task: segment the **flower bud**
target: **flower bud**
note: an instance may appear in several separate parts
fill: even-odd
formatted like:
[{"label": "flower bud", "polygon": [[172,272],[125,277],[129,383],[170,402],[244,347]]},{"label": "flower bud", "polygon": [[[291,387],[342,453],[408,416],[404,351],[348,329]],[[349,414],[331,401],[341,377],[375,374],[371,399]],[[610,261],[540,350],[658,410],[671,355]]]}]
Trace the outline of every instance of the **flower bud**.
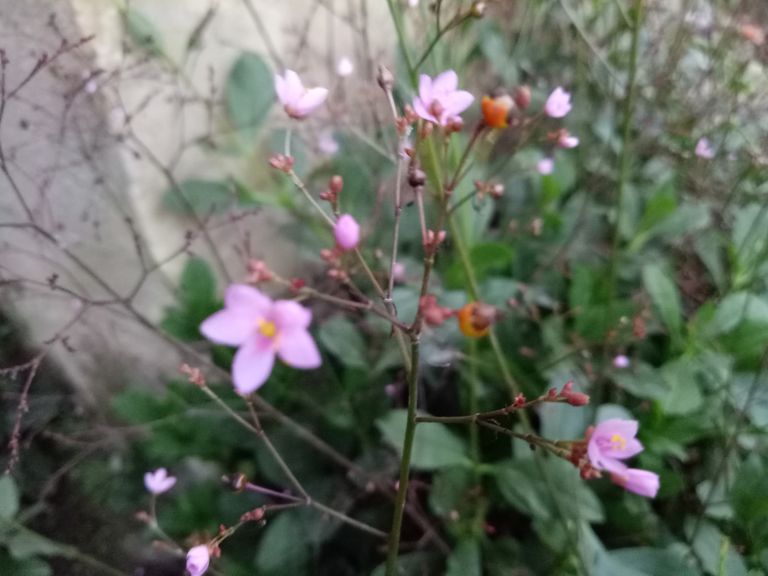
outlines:
[{"label": "flower bud", "polygon": [[338,175],[333,175],[329,181],[328,187],[331,192],[338,194],[342,191],[343,187],[343,180],[342,176]]},{"label": "flower bud", "polygon": [[416,188],[424,186],[426,179],[426,175],[424,171],[418,168],[414,168],[408,171],[408,182],[411,187]]},{"label": "flower bud", "polygon": [[269,165],[273,168],[282,171],[286,173],[290,173],[292,171],[294,163],[294,159],[290,156],[283,154],[278,153],[271,156],[268,161]]},{"label": "flower bud", "polygon": [[530,104],[532,96],[530,88],[527,85],[516,88],[514,92],[513,97],[515,103],[519,109],[523,110],[527,109]]},{"label": "flower bud", "polygon": [[487,3],[483,1],[475,1],[472,5],[470,9],[470,15],[475,18],[482,18],[484,15],[487,7]]},{"label": "flower bud", "polygon": [[377,81],[380,87],[387,92],[391,91],[394,85],[394,77],[391,71],[386,67],[379,64],[377,74]]},{"label": "flower bud", "polygon": [[354,250],[359,243],[360,237],[360,227],[356,220],[349,214],[343,214],[337,221],[334,227],[334,236],[338,247],[345,251]]},{"label": "flower bud", "polygon": [[210,552],[207,545],[199,545],[189,550],[186,559],[186,569],[190,576],[201,576],[208,570],[210,559]]}]

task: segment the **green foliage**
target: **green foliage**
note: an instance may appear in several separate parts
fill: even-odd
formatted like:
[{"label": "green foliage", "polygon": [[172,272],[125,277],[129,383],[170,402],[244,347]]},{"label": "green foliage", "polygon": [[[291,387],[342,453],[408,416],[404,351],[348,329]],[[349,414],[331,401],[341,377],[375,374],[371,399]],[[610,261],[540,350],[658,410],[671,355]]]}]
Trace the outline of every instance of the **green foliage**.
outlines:
[{"label": "green foliage", "polygon": [[132,42],[139,48],[154,56],[163,56],[163,51],[162,38],[156,26],[144,15],[140,12],[130,7],[122,13],[125,30]]},{"label": "green foliage", "polygon": [[275,98],[273,73],[261,57],[257,54],[245,52],[235,62],[228,76],[225,89],[225,99],[226,109],[229,119],[233,126],[248,143],[253,142],[273,105]]},{"label": "green foliage", "polygon": [[182,273],[178,293],[178,300],[176,306],[168,308],[161,325],[164,330],[173,336],[183,341],[194,341],[200,339],[199,326],[204,319],[220,308],[220,303],[217,297],[216,280],[210,268],[205,261],[199,258],[190,258],[187,263]]}]

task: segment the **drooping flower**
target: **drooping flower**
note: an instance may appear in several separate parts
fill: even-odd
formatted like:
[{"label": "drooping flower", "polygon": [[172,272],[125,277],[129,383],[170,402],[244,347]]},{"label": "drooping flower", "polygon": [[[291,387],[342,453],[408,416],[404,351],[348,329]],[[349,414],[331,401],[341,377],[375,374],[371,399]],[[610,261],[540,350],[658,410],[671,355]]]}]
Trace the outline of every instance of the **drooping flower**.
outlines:
[{"label": "drooping flower", "polygon": [[290,117],[296,119],[301,119],[306,117],[321,105],[326,99],[328,95],[328,89],[320,87],[305,88],[300,78],[296,72],[292,70],[286,70],[284,76],[275,75],[275,89],[279,100]]},{"label": "drooping flower", "polygon": [[336,70],[337,74],[342,77],[347,77],[351,75],[354,71],[354,64],[349,57],[344,56],[338,60]]},{"label": "drooping flower", "polygon": [[537,166],[537,171],[542,175],[550,175],[554,170],[554,160],[550,157],[545,157],[538,161]]},{"label": "drooping flower", "polygon": [[360,238],[360,227],[356,220],[349,214],[345,214],[339,217],[334,227],[334,236],[337,244],[342,250],[347,251],[355,249],[358,246]]},{"label": "drooping flower", "polygon": [[626,355],[620,354],[613,358],[613,366],[618,369],[627,369],[630,365],[630,359]]},{"label": "drooping flower", "polygon": [[650,498],[654,498],[658,492],[660,484],[659,476],[652,472],[640,469],[634,469],[630,468],[620,473],[612,473],[611,478],[613,482],[629,491],[642,496]]},{"label": "drooping flower", "polygon": [[695,149],[695,154],[699,157],[705,159],[711,159],[715,157],[715,152],[710,142],[707,138],[700,138],[697,142]]},{"label": "drooping flower", "polygon": [[459,115],[471,105],[475,97],[469,92],[458,89],[458,77],[455,71],[449,70],[442,73],[433,79],[427,75],[421,74],[419,82],[419,95],[413,99],[413,109],[422,119],[444,126],[462,121]]},{"label": "drooping flower", "polygon": [[207,545],[200,545],[190,549],[187,554],[186,559],[186,569],[190,576],[202,576],[208,569],[210,561],[210,552]]},{"label": "drooping flower", "polygon": [[144,485],[149,492],[154,495],[159,495],[171,489],[176,483],[177,479],[173,476],[169,476],[165,468],[160,468],[152,472],[147,472],[144,476]]},{"label": "drooping flower", "polygon": [[313,369],[321,365],[321,357],[314,341],[308,330],[312,317],[312,312],[298,303],[290,300],[280,300],[274,301],[257,289],[243,284],[233,284],[228,287],[225,296],[225,308],[208,317],[200,326],[201,334],[215,343],[238,347],[232,366],[232,375],[235,388],[239,394],[249,394],[258,389],[268,378],[272,370],[276,354],[287,365],[300,369]]},{"label": "drooping flower", "polygon": [[546,115],[552,118],[563,118],[572,110],[571,99],[571,94],[566,91],[561,87],[557,87],[549,96],[545,104],[544,110]]},{"label": "drooping flower", "polygon": [[592,432],[587,445],[587,453],[591,464],[595,469],[620,474],[625,473],[628,468],[621,460],[627,459],[637,454],[643,450],[643,446],[636,438],[638,427],[638,422],[633,420],[609,419],[598,424]]}]

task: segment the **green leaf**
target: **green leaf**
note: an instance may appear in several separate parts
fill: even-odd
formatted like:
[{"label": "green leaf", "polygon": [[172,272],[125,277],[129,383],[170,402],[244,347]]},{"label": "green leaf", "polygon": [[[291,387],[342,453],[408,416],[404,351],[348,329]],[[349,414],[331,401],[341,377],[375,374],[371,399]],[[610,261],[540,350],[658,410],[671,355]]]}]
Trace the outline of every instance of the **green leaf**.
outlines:
[{"label": "green leaf", "polygon": [[607,554],[615,571],[610,576],[696,576],[700,573],[685,561],[681,554],[671,550],[645,547],[610,550]]},{"label": "green leaf", "polygon": [[163,54],[163,50],[160,33],[153,23],[142,14],[134,9],[129,8],[123,12],[123,19],[125,30],[133,43],[138,47],[148,52],[153,55],[158,56]]},{"label": "green leaf", "polygon": [[473,539],[466,539],[461,541],[448,558],[447,565],[446,576],[482,576],[482,562],[480,546],[477,540]]},{"label": "green leaf", "polygon": [[234,127],[250,140],[254,139],[275,101],[274,80],[271,70],[260,56],[246,51],[237,60],[233,66],[227,79],[224,96],[228,115]]},{"label": "green leaf", "polygon": [[255,563],[259,576],[281,576],[289,574],[293,576],[299,576],[307,573],[307,565],[311,553],[303,524],[297,515],[289,512],[282,512],[269,521],[257,548]]},{"label": "green leaf", "polygon": [[19,560],[23,560],[35,556],[49,556],[72,557],[72,551],[68,546],[62,545],[32,531],[25,529],[20,529],[8,540],[7,547],[13,557]]},{"label": "green leaf", "polygon": [[677,338],[681,335],[682,325],[682,310],[680,298],[676,285],[672,280],[672,276],[660,265],[652,263],[644,266],[642,274],[644,285],[661,319],[670,331],[673,337]]},{"label": "green leaf", "polygon": [[[422,423],[417,426],[413,446],[411,458],[411,468],[418,470],[434,470],[442,468],[469,464],[467,444],[444,425],[439,423]],[[375,423],[387,443],[401,453],[404,439],[407,419],[407,410],[393,410]]]},{"label": "green leaf", "polygon": [[167,309],[161,327],[170,334],[184,341],[193,341],[201,339],[199,327],[203,320],[219,309],[220,303],[216,296],[216,280],[208,264],[202,259],[193,257],[189,259],[182,273],[178,293],[178,304]]},{"label": "green leaf", "polygon": [[555,457],[547,458],[527,455],[497,466],[495,476],[497,485],[503,497],[513,507],[535,519],[544,520],[558,519],[561,515],[567,518],[591,522],[601,522],[605,518],[601,503],[584,481],[580,479],[578,470],[568,462]]},{"label": "green leaf", "polygon": [[668,392],[661,400],[661,404],[667,414],[674,415],[681,415],[694,413],[701,408],[704,400],[698,382],[698,364],[693,360],[685,358],[666,364],[662,370],[662,375],[668,386]]},{"label": "green leaf", "polygon": [[708,332],[712,334],[720,334],[729,332],[736,328],[740,323],[746,321],[764,324],[768,324],[768,301],[756,295],[745,292],[736,292],[728,295],[718,304],[715,314],[711,321],[707,326]]},{"label": "green leaf", "polygon": [[14,518],[19,511],[20,497],[18,489],[12,477],[8,474],[0,475],[0,520],[8,521]]},{"label": "green leaf", "polygon": [[53,573],[49,565],[44,561],[37,559],[16,560],[11,557],[5,552],[0,549],[0,567],[2,570],[2,576],[51,576]]},{"label": "green leaf", "polygon": [[474,474],[470,469],[464,467],[448,468],[441,470],[435,474],[429,494],[429,506],[437,516],[448,516],[452,511],[460,509],[463,503],[467,502],[467,494],[475,485]]},{"label": "green leaf", "polygon": [[171,212],[188,215],[194,213],[201,217],[225,211],[237,201],[237,194],[227,182],[195,179],[191,179],[183,182],[176,187],[172,187],[164,193],[162,202],[164,207]]},{"label": "green leaf", "polygon": [[365,340],[355,325],[343,316],[339,315],[322,324],[318,332],[318,339],[327,351],[336,357],[345,366],[367,369],[368,365]]},{"label": "green leaf", "polygon": [[[509,275],[514,259],[515,253],[510,245],[497,242],[487,242],[474,245],[470,251],[470,258],[478,281],[482,281],[495,272],[500,275]],[[445,275],[445,282],[449,287],[464,288],[464,269],[459,261],[452,264]]]},{"label": "green leaf", "polygon": [[756,458],[751,458],[737,471],[736,480],[731,491],[731,503],[736,514],[738,526],[748,534],[753,545],[759,550],[768,548],[768,471],[765,465]]}]

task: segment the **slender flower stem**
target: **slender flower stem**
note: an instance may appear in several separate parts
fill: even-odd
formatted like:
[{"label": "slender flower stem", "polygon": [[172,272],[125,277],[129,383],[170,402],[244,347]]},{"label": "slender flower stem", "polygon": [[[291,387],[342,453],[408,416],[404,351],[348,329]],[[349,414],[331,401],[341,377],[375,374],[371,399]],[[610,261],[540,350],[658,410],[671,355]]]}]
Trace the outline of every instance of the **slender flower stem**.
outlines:
[{"label": "slender flower stem", "polygon": [[622,217],[625,204],[626,189],[630,173],[630,147],[634,103],[636,91],[637,64],[639,51],[639,36],[642,25],[643,7],[643,0],[637,0],[633,13],[629,68],[627,86],[623,106],[622,143],[619,165],[619,179],[617,189],[617,204],[612,243],[609,282],[612,296],[615,297]]},{"label": "slender flower stem", "polygon": [[410,463],[416,428],[416,412],[418,400],[419,354],[419,335],[414,335],[411,339],[411,369],[408,376],[408,402],[406,427],[402,450],[398,489],[396,497],[391,530],[389,534],[388,551],[385,576],[395,576],[397,572],[397,561],[403,515],[406,502],[409,481]]}]

